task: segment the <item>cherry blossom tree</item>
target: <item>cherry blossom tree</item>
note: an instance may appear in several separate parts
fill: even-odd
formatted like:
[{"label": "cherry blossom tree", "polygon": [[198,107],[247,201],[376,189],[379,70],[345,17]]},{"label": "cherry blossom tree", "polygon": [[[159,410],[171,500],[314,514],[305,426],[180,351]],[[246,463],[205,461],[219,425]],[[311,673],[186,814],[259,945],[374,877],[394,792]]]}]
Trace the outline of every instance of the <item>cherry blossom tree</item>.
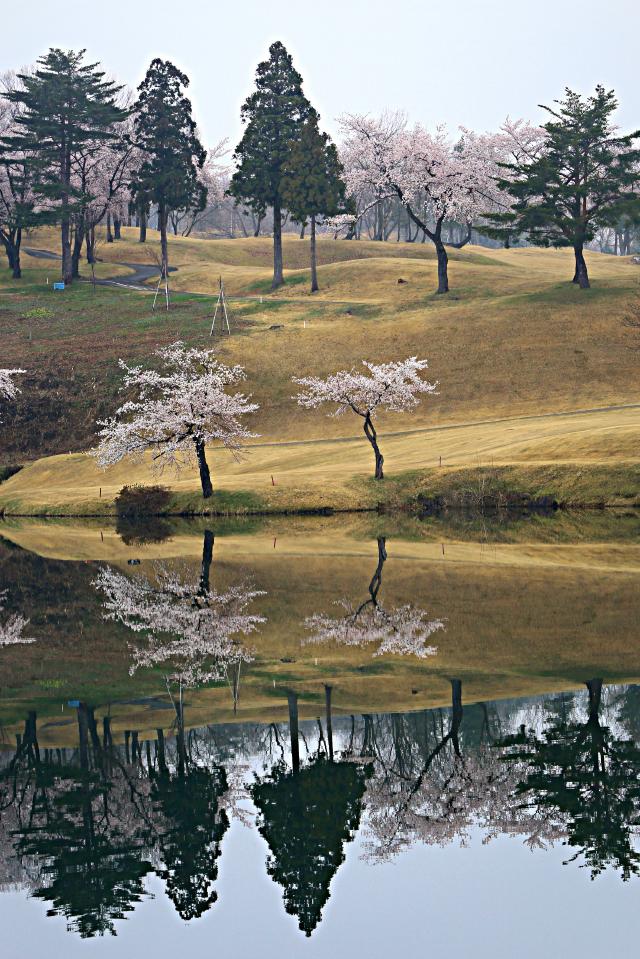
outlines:
[{"label": "cherry blossom tree", "polygon": [[375,479],[384,479],[383,466],[384,458],[379,448],[374,421],[380,408],[395,412],[407,412],[419,404],[418,394],[435,394],[438,384],[426,382],[419,374],[428,367],[427,361],[418,359],[414,356],[405,360],[379,364],[362,361],[368,373],[360,373],[355,370],[337,372],[324,379],[317,377],[292,378],[294,382],[307,388],[295,397],[300,406],[309,409],[315,408],[325,403],[335,404],[338,409],[327,415],[338,416],[350,409],[363,419],[364,432],[373,449],[375,457]]},{"label": "cherry blossom tree", "polygon": [[198,464],[203,496],[208,499],[214,493],[204,445],[216,441],[237,456],[242,448],[242,441],[257,435],[248,431],[240,422],[239,418],[260,408],[241,393],[228,394],[225,388],[236,384],[245,378],[244,370],[241,366],[228,367],[216,360],[212,351],[189,348],[179,341],[154,352],[163,366],[161,371],[139,367],[130,367],[121,359],[120,366],[125,372],[122,389],[137,391],[137,399],[126,401],[109,420],[99,422],[99,444],[92,452],[101,467],[106,468],[127,457],[140,460],[147,451],[151,451],[153,468],[160,473],[167,467],[178,469],[193,465],[194,452]]},{"label": "cherry blossom tree", "polygon": [[413,607],[409,604],[394,608],[385,608],[379,603],[378,595],[382,580],[382,570],[387,557],[385,537],[378,537],[378,564],[368,588],[369,597],[358,605],[347,599],[338,600],[336,604],[343,611],[338,617],[318,613],[306,618],[303,626],[313,635],[304,642],[311,643],[332,642],[343,645],[358,646],[378,644],[373,656],[388,654],[414,655],[422,659],[437,653],[436,647],[425,644],[434,632],[445,628],[442,620],[430,620],[426,610]]},{"label": "cherry blossom tree", "polygon": [[386,114],[379,118],[348,113],[340,119],[345,141],[343,148],[347,158],[347,181],[354,195],[362,194],[366,186],[378,204],[384,197],[398,196],[412,220],[435,245],[438,265],[438,294],[449,292],[448,257],[443,236],[443,223],[453,221],[467,225],[466,237],[454,246],[461,246],[470,240],[472,223],[495,201],[498,169],[490,137],[471,136],[466,130],[458,140],[451,139],[444,128],[439,126],[434,135],[418,124],[409,129],[402,114]]}]

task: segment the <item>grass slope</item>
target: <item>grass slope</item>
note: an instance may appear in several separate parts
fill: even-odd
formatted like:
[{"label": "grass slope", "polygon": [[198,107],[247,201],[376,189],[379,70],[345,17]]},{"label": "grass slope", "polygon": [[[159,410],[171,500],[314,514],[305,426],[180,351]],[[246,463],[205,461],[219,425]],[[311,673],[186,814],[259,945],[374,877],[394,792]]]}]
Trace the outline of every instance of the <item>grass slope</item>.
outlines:
[{"label": "grass slope", "polygon": [[[284,243],[288,285],[274,297],[267,293],[272,243],[267,238],[211,241],[171,238],[172,287],[213,292],[221,273],[230,291],[248,298],[233,301],[233,335],[213,340],[225,362],[240,362],[247,368],[247,387],[262,406],[254,425],[262,437],[240,465],[214,453],[214,479],[221,491],[216,510],[371,507],[413,490],[419,470],[428,494],[460,484],[460,470],[475,472],[470,485],[482,482],[483,471],[500,466],[512,468],[511,481],[574,501],[577,492],[584,502],[634,502],[638,500],[639,396],[637,384],[637,330],[625,324],[640,272],[626,259],[589,254],[594,289],[581,292],[570,283],[571,257],[563,251],[465,249],[452,253],[450,296],[435,297],[435,261],[428,245],[321,240],[320,294],[307,293],[308,242],[289,236]],[[53,263],[25,257],[25,281],[0,283],[0,319],[4,366],[24,366],[23,392],[14,408],[5,410],[0,435],[0,467],[58,453],[55,458],[33,463],[0,487],[0,507],[8,511],[104,511],[124,481],[150,482],[147,468],[127,465],[102,475],[79,453],[92,444],[96,420],[114,410],[118,380],[117,358],[145,362],[155,347],[177,339],[208,347],[212,299],[179,294],[170,312],[152,312],[150,297],[133,291],[77,284],[63,294],[52,294],[45,282]],[[383,490],[368,481],[370,452],[353,417],[329,418],[318,412],[300,410],[292,400],[292,375],[321,374],[359,363],[363,357],[380,361],[414,354],[427,357],[441,392],[410,416],[387,415],[379,421],[389,479]],[[120,243],[101,245],[101,274],[122,271],[115,262],[149,262],[132,229]],[[195,474],[165,479],[177,493],[176,508],[202,508]],[[28,240],[32,247],[56,249],[55,231],[42,231]],[[556,470],[551,486],[538,470]]]}]

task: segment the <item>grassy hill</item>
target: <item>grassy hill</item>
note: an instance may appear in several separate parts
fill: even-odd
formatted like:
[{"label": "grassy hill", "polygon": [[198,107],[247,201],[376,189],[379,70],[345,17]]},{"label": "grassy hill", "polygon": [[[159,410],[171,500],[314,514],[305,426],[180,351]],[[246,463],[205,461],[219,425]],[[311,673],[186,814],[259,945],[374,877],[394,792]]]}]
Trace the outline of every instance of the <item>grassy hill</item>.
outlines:
[{"label": "grassy hill", "polygon": [[[233,299],[232,336],[209,337],[213,298],[177,293],[170,311],[151,311],[151,296],[131,290],[79,284],[59,295],[46,285],[57,264],[25,255],[25,280],[12,282],[5,272],[0,283],[1,365],[25,367],[20,402],[5,411],[0,429],[0,467],[57,455],[32,464],[0,487],[0,509],[103,510],[124,482],[151,482],[147,468],[126,465],[102,475],[81,452],[93,444],[95,421],[115,409],[119,358],[145,362],[154,348],[180,338],[193,345],[217,346],[222,360],[245,365],[248,389],[262,407],[253,424],[262,437],[240,465],[221,454],[212,455],[214,482],[229,495],[217,504],[222,508],[362,507],[402,496],[422,483],[428,492],[467,481],[472,473],[501,470],[498,481],[589,501],[635,502],[640,490],[640,394],[637,377],[640,333],[624,321],[639,293],[640,270],[629,259],[588,254],[593,289],[583,292],[569,283],[572,256],[566,251],[465,249],[451,252],[451,294],[435,296],[435,260],[430,245],[321,240],[319,244],[319,294],[308,294],[308,241],[285,238],[286,286],[275,295],[269,294],[271,243],[267,238],[211,241],[182,237],[171,239],[172,289],[213,294],[221,274]],[[383,416],[379,430],[390,477],[383,490],[368,481],[370,451],[353,417],[330,418],[318,412],[300,410],[292,400],[292,375],[323,374],[367,360],[382,361],[414,354],[427,357],[441,391],[410,416]],[[122,242],[100,246],[100,275],[126,275],[126,263],[150,263],[149,252],[136,241],[136,232],[125,230]],[[163,478],[192,504],[198,505],[196,474]],[[56,250],[57,235],[46,229],[27,239],[28,247]],[[150,248],[158,244],[151,230]]]}]

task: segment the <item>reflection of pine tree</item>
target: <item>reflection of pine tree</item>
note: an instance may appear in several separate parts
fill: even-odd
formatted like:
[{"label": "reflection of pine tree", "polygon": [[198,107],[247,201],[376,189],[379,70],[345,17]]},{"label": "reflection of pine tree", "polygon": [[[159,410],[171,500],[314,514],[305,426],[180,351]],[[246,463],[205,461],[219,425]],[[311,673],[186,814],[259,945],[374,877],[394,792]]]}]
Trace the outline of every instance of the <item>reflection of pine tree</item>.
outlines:
[{"label": "reflection of pine tree", "polygon": [[209,769],[194,767],[171,774],[165,768],[152,785],[151,796],[166,825],[159,837],[159,846],[165,868],[158,873],[166,881],[166,890],[180,916],[185,920],[199,917],[211,907],[218,897],[213,885],[217,877],[220,844],[229,824],[226,812],[219,808],[219,801],[227,786],[224,770],[219,766]]},{"label": "reflection of pine tree", "polygon": [[572,861],[582,855],[594,878],[609,866],[619,869],[625,881],[633,874],[640,874],[640,854],[633,848],[633,837],[640,824],[640,749],[630,740],[616,739],[610,729],[601,725],[599,720],[601,680],[587,682],[589,693],[589,713],[586,723],[576,723],[561,716],[550,721],[540,738],[524,733],[505,742],[515,747],[509,758],[527,762],[529,772],[517,789],[527,806],[559,813],[566,819],[568,845],[576,849]]},{"label": "reflection of pine tree", "polygon": [[34,857],[44,863],[42,871],[47,883],[33,893],[38,898],[52,903],[48,916],[63,915],[69,920],[69,927],[85,938],[108,932],[115,935],[114,921],[125,916],[144,895],[143,878],[152,868],[142,855],[142,845],[109,820],[109,786],[95,773],[69,766],[42,771],[34,814],[29,824],[20,831],[16,851],[19,856]]},{"label": "reflection of pine tree", "polygon": [[344,858],[344,845],[352,839],[359,825],[368,770],[354,763],[333,763],[321,757],[297,773],[288,772],[283,764],[273,768],[270,774],[257,782],[252,789],[252,797],[260,812],[259,829],[272,852],[267,865],[269,875],[283,887],[286,912],[298,917],[300,929],[309,937],[320,920],[322,910],[329,897],[330,882]]}]

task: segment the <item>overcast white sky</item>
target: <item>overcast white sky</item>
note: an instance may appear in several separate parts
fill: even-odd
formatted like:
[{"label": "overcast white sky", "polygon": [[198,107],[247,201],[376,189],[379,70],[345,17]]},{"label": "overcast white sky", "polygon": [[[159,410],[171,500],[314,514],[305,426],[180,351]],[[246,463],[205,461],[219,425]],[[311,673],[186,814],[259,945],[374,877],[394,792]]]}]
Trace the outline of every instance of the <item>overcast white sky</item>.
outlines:
[{"label": "overcast white sky", "polygon": [[113,0],[95,5],[83,0],[32,0],[27,4],[6,4],[0,26],[0,71],[31,63],[50,46],[88,50],[88,54],[129,86],[139,83],[152,57],[169,58],[191,77],[190,94],[206,145],[228,136],[234,145],[240,132],[239,105],[251,89],[256,63],[266,56],[269,44],[279,38],[288,47],[305,81],[305,91],[321,113],[326,129],[335,132],[335,119],[342,111],[369,112],[400,108],[430,126],[444,122],[453,130],[460,124],[481,130],[496,128],[506,115],[538,118],[537,103],[553,101],[567,85],[588,93],[598,81],[616,90],[621,106],[617,120],[623,128],[640,127],[640,89],[638,65],[639,0],[490,0],[390,0],[208,0]]}]

